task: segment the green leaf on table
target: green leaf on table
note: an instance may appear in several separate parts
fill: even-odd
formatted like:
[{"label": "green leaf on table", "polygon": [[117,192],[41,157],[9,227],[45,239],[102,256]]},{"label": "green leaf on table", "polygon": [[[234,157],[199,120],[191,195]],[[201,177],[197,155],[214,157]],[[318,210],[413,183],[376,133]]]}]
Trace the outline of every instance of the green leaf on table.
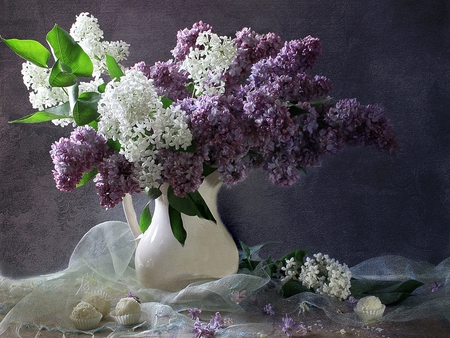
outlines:
[{"label": "green leaf on table", "polygon": [[283,296],[287,298],[302,292],[313,292],[312,290],[303,285],[300,281],[291,279],[292,280],[290,280],[283,284],[281,291]]},{"label": "green leaf on table", "polygon": [[169,204],[168,212],[169,210],[169,216],[172,232],[174,236],[183,247],[187,237],[187,234],[184,228],[181,213],[171,206]]},{"label": "green leaf on table", "polygon": [[96,167],[89,172],[85,172],[82,174],[82,178],[81,181],[75,186],[78,188],[93,180],[96,175],[97,175],[98,171],[98,170]]},{"label": "green leaf on table", "polygon": [[106,55],[106,65],[111,79],[115,79],[118,81],[124,74],[120,66],[115,59],[111,55],[107,54]]},{"label": "green leaf on table", "polygon": [[30,123],[28,124],[36,123],[40,123],[47,122],[53,120],[65,118],[70,118],[70,107],[69,102],[64,103],[64,104],[45,109],[44,111],[40,111],[23,117],[19,119],[8,122],[11,123]]},{"label": "green leaf on table", "polygon": [[[250,247],[245,244],[240,240],[240,243],[242,250],[239,250],[239,269],[247,269],[251,271],[255,270],[255,268],[262,262],[259,260],[254,260],[253,255],[262,249],[269,246],[278,243],[272,242],[266,243]],[[270,266],[273,262],[269,259],[266,263]]]},{"label": "green leaf on table", "polygon": [[53,66],[49,78],[49,82],[52,87],[69,87],[75,85],[77,82],[77,78],[71,71],[70,67],[62,64],[58,59]]},{"label": "green leaf on table", "polygon": [[304,259],[307,254],[309,250],[302,250],[298,249],[285,255],[278,261],[285,263],[285,261],[290,259],[293,258],[297,261],[303,263],[304,261]]},{"label": "green leaf on table", "polygon": [[383,304],[388,305],[395,305],[400,303],[410,296],[415,289],[423,285],[423,283],[415,280],[408,280],[403,282],[395,281],[364,280],[352,279],[350,291],[352,296],[358,299],[370,295],[378,297]]},{"label": "green leaf on table", "polygon": [[51,54],[42,44],[37,41],[33,40],[9,39],[1,39],[5,42],[9,48],[22,58],[40,67],[46,68],[49,59]]},{"label": "green leaf on table", "polygon": [[78,43],[71,37],[69,33],[56,24],[54,27],[47,35],[47,41],[51,47],[54,57],[61,62],[71,68],[73,74],[78,77],[91,77],[93,70],[93,64],[91,60]]},{"label": "green leaf on table", "polygon": [[139,224],[141,232],[144,233],[148,229],[150,225],[152,220],[152,216],[149,208],[150,200],[145,206],[141,214]]},{"label": "green leaf on table", "polygon": [[242,249],[240,252],[240,258],[241,260],[246,259],[251,259],[254,254],[267,247],[279,243],[273,242],[269,242],[249,247],[241,241],[240,242]]},{"label": "green leaf on table", "polygon": [[78,126],[86,125],[97,119],[99,116],[97,105],[101,97],[100,93],[92,92],[87,92],[80,94],[74,107],[73,112],[73,116],[75,121]]}]

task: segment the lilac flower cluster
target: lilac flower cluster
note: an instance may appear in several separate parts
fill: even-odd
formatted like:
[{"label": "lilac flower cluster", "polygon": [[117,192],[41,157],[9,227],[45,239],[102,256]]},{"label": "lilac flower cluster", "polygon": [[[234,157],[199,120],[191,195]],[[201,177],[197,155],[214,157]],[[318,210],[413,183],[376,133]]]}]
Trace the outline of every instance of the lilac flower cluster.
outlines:
[{"label": "lilac flower cluster", "polygon": [[193,135],[193,141],[196,146],[196,152],[202,159],[205,164],[213,167],[217,167],[221,175],[221,180],[230,185],[234,184],[244,179],[246,173],[243,161],[244,156],[248,153],[250,144],[247,135],[246,127],[240,118],[242,111],[242,100],[231,96],[220,95],[206,96],[203,95],[198,98],[187,102],[182,102],[182,107],[186,110],[189,117],[189,128]]},{"label": "lilac flower cluster", "polygon": [[100,204],[108,209],[113,207],[121,202],[126,193],[140,193],[140,186],[134,176],[134,164],[126,160],[126,159],[122,154],[114,153],[108,157],[106,157],[98,165],[98,173],[94,179],[95,184],[100,200]]},{"label": "lilac flower cluster", "polygon": [[93,168],[97,166],[110,151],[107,145],[106,139],[102,135],[97,133],[92,127],[77,127],[71,134],[69,138],[62,138],[58,141],[52,144],[50,153],[54,166],[53,175],[58,189],[64,191],[71,191],[75,189],[77,184],[81,181],[83,173],[88,172]]},{"label": "lilac flower cluster", "polygon": [[71,133],[70,138],[62,138],[53,144],[50,153],[54,166],[53,175],[58,189],[64,191],[71,191],[75,189],[77,185],[81,181],[83,173],[89,172],[96,167],[98,171],[94,179],[95,184],[100,200],[100,204],[107,208],[112,208],[121,201],[125,193],[136,193],[140,191],[139,185],[134,178],[134,166],[121,155],[113,151],[108,147],[106,139],[94,129],[88,126],[78,127]]},{"label": "lilac flower cluster", "polygon": [[156,62],[153,66],[149,66],[142,62],[137,63],[133,68],[140,71],[149,78],[153,80],[153,84],[156,92],[159,96],[163,96],[173,101],[189,97],[189,93],[187,87],[189,81],[187,72],[180,69],[180,63],[175,63],[172,59],[165,62]]},{"label": "lilac flower cluster", "polygon": [[202,323],[198,317],[196,319],[193,330],[195,337],[196,338],[209,338],[213,337],[215,333],[219,330],[223,328],[223,324],[221,316],[219,312],[216,312],[216,313],[211,319],[209,323]]},{"label": "lilac flower cluster", "polygon": [[183,61],[189,53],[191,48],[195,46],[198,37],[201,32],[209,31],[214,32],[214,29],[208,24],[198,21],[200,22],[195,23],[191,29],[186,28],[177,32],[177,44],[175,48],[171,51],[173,55],[177,61]]},{"label": "lilac flower cluster", "polygon": [[246,79],[250,73],[252,65],[262,59],[270,57],[275,57],[282,47],[283,45],[281,38],[277,35],[273,33],[270,33],[262,35],[255,32],[250,29],[245,27],[240,31],[236,32],[236,37],[234,40],[235,45],[237,48],[237,54],[235,60],[233,61],[225,75],[227,82],[227,93],[233,93],[239,91],[241,80]]},{"label": "lilac flower cluster", "polygon": [[295,334],[298,335],[306,335],[307,331],[306,327],[302,324],[296,324],[294,320],[286,314],[284,318],[282,318],[283,325],[280,326],[287,337],[290,337]]}]

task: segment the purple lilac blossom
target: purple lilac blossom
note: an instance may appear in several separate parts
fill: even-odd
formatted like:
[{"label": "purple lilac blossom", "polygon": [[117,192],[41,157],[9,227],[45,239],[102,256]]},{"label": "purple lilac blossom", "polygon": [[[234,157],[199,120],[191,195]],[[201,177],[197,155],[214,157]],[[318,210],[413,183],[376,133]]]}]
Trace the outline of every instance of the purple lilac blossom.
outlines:
[{"label": "purple lilac blossom", "polygon": [[344,99],[337,102],[335,107],[330,108],[326,115],[325,120],[328,124],[339,132],[348,144],[374,145],[383,150],[393,154],[397,149],[397,144],[394,132],[387,119],[384,108],[379,105],[371,105],[363,106],[355,99]]},{"label": "purple lilac blossom", "polygon": [[200,316],[202,311],[200,309],[196,308],[189,308],[188,310],[189,316],[193,319],[198,319]]},{"label": "purple lilac blossom", "polygon": [[245,178],[246,168],[242,161],[249,148],[249,139],[246,135],[246,126],[242,121],[241,117],[242,111],[242,102],[238,98],[221,95],[213,95],[211,96],[203,95],[193,101],[189,100],[179,106],[185,108],[189,118],[189,127],[193,135],[193,142],[196,147],[196,153],[200,155],[206,164],[213,167],[217,167],[221,174],[221,178],[225,183],[230,185],[242,180]]},{"label": "purple lilac blossom", "polygon": [[71,134],[69,138],[62,138],[58,141],[52,144],[50,153],[54,166],[53,174],[57,189],[64,191],[72,191],[80,181],[84,172],[88,172],[99,164],[110,151],[106,143],[106,139],[102,135],[98,133],[92,127],[86,126],[81,127],[77,127]]},{"label": "purple lilac blossom", "polygon": [[103,161],[98,164],[98,173],[94,179],[95,184],[100,200],[100,204],[107,209],[113,208],[116,205],[121,202],[126,193],[130,193],[131,194],[140,192],[140,186],[134,175],[134,165],[130,162],[122,155],[118,153],[113,153],[113,154],[103,159]]},{"label": "purple lilac blossom", "polygon": [[194,324],[194,326],[193,331],[196,338],[209,338],[213,337],[216,332],[221,329],[222,329],[222,321],[221,316],[219,312],[216,312],[215,317],[214,315],[209,323],[203,323],[197,318]]},{"label": "purple lilac blossom", "polygon": [[205,32],[209,30],[214,33],[213,27],[201,21],[195,23],[191,29],[186,28],[177,32],[177,44],[175,48],[171,52],[177,61],[183,61],[189,53],[191,48],[195,47],[197,38],[201,32]]},{"label": "purple lilac blossom", "polygon": [[173,189],[176,196],[184,197],[189,193],[196,191],[202,182],[203,178],[203,161],[202,157],[194,153],[188,152],[177,151],[170,149],[162,149],[158,151],[157,158],[158,162],[163,164],[163,169],[161,174],[163,182],[167,182]]},{"label": "purple lilac blossom", "polygon": [[239,304],[246,299],[246,290],[238,291],[236,290],[232,292],[232,295],[231,300],[235,302],[237,304]]},{"label": "purple lilac blossom", "polygon": [[438,291],[442,286],[443,288],[443,284],[442,283],[434,282],[434,284],[430,287],[430,291],[433,293]]},{"label": "purple lilac blossom", "polygon": [[126,295],[127,298],[133,298],[135,300],[139,303],[141,303],[141,302],[138,296],[134,295],[130,292],[129,291]]},{"label": "purple lilac blossom", "polygon": [[273,316],[275,315],[275,313],[271,304],[269,302],[268,304],[264,306],[263,311],[264,313],[268,315]]},{"label": "purple lilac blossom", "polygon": [[296,324],[293,319],[287,316],[287,313],[286,316],[282,318],[283,325],[280,325],[280,326],[287,337],[291,337],[294,334],[299,334],[303,335],[307,334],[307,330],[305,326],[301,324]]},{"label": "purple lilac blossom", "polygon": [[238,92],[241,82],[248,77],[252,65],[263,58],[275,57],[282,47],[283,45],[281,38],[277,35],[273,33],[270,33],[262,35],[256,33],[249,28],[244,28],[236,33],[236,38],[234,39],[234,43],[237,48],[237,54],[235,60],[233,61],[225,75],[227,93]]},{"label": "purple lilac blossom", "polygon": [[189,97],[190,94],[187,88],[187,84],[191,81],[188,79],[188,75],[186,71],[180,71],[180,63],[176,63],[172,60],[164,62],[156,62],[153,66],[149,66],[142,62],[137,63],[133,68],[140,71],[148,78],[153,80],[153,84],[156,92],[159,96],[163,96],[173,101]]}]

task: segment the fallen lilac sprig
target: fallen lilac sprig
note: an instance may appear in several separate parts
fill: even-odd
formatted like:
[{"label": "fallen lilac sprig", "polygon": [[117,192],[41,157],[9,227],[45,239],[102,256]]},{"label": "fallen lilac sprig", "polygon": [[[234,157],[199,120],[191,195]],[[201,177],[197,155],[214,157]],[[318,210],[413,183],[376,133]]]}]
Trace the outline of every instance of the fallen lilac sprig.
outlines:
[{"label": "fallen lilac sprig", "polygon": [[306,327],[302,324],[296,324],[294,320],[286,315],[282,320],[283,324],[284,325],[280,325],[280,326],[287,337],[291,337],[294,333],[301,335],[306,335],[307,331]]},{"label": "fallen lilac sprig", "polygon": [[275,313],[271,304],[269,302],[268,304],[264,306],[263,310],[265,314],[272,316],[276,314]]},{"label": "fallen lilac sprig", "polygon": [[442,283],[434,282],[434,283],[430,288],[431,292],[433,293],[439,290],[443,285]]},{"label": "fallen lilac sprig", "polygon": [[209,338],[213,337],[215,333],[223,327],[222,324],[222,320],[221,316],[219,312],[216,312],[216,313],[211,319],[209,323],[203,323],[199,320],[198,316],[194,324],[193,333],[194,331],[195,337],[196,338]]},{"label": "fallen lilac sprig", "polygon": [[140,304],[141,302],[138,296],[134,295],[130,292],[129,291],[126,295],[127,298],[132,298],[138,302]]}]

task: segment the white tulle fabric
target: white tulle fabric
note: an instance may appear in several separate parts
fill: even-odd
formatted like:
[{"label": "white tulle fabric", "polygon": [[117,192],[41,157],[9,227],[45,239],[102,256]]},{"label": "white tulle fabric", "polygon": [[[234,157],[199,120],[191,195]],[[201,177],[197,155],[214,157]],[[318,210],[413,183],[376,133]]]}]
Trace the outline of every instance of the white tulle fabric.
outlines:
[{"label": "white tulle fabric", "polygon": [[[234,337],[254,326],[259,330],[273,326],[273,318],[261,316],[263,307],[269,302],[279,314],[295,314],[306,304],[322,309],[333,320],[342,324],[359,326],[363,324],[347,303],[327,296],[311,293],[302,293],[286,299],[279,295],[280,285],[272,280],[261,270],[251,274],[239,273],[217,280],[192,284],[178,292],[167,292],[159,290],[142,288],[136,278],[132,265],[135,248],[135,242],[127,224],[122,222],[105,222],[91,229],[82,239],[73,252],[67,269],[54,274],[19,280],[0,277],[0,319],[0,335],[10,329],[19,336],[23,326],[62,332],[62,336],[68,332],[78,332],[69,319],[72,310],[87,292],[107,292],[113,306],[130,291],[141,299],[142,316],[136,333],[134,328],[119,326],[110,315],[103,318],[98,328],[90,332],[110,331],[109,337],[144,336],[152,332],[165,332],[192,333],[194,321],[187,315],[188,308],[198,308],[207,313],[218,311],[240,317],[240,321],[224,330],[220,337]],[[414,296],[410,297],[399,306],[389,307],[382,321],[406,321],[429,316],[450,319],[450,258],[436,266],[396,256],[383,256],[366,261],[352,268],[353,277],[358,278],[395,280],[416,279],[426,284],[414,291]],[[238,303],[232,298],[233,292],[241,292],[245,290],[246,298]],[[443,286],[435,292],[431,292],[430,287],[437,281]]]}]

